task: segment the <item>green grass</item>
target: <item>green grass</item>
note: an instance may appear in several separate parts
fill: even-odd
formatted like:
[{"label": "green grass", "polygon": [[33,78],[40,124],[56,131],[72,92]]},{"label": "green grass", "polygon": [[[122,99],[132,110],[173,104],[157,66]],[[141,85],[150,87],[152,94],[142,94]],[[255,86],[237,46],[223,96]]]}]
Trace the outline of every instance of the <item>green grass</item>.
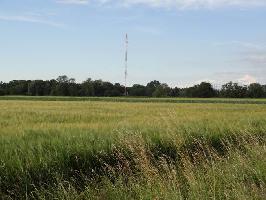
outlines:
[{"label": "green grass", "polygon": [[[265,100],[242,100],[246,103],[234,103],[240,100],[225,100],[233,103],[221,103],[222,99],[167,99],[121,98],[86,98],[44,97],[40,98],[28,97],[1,97],[0,108],[0,199],[175,199],[266,199],[266,105],[258,103]],[[188,101],[200,100],[206,103],[167,103],[168,101],[175,102],[183,100]]]},{"label": "green grass", "polygon": [[17,100],[46,101],[94,101],[115,102],[130,102],[137,103],[135,102],[146,103],[144,102],[153,103],[214,103],[247,104],[266,104],[266,98],[257,99],[247,98],[238,98],[240,99],[234,98],[160,98],[128,97],[72,97],[50,96],[36,96],[38,97],[30,96],[0,96],[0,100]]}]

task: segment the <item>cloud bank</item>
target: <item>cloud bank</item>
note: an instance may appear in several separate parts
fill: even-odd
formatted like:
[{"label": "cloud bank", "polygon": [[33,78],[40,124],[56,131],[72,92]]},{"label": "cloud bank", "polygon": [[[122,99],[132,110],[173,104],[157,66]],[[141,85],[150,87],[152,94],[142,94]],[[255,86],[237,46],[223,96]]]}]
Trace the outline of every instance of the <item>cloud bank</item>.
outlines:
[{"label": "cloud bank", "polygon": [[89,0],[56,0],[57,3],[68,4],[85,5],[89,3]]},{"label": "cloud bank", "polygon": [[33,23],[42,24],[50,26],[57,27],[61,28],[65,26],[62,24],[51,21],[44,19],[37,18],[32,16],[24,15],[0,15],[0,21],[7,21],[22,22],[26,22]]},{"label": "cloud bank", "polygon": [[116,5],[125,6],[144,5],[150,7],[167,8],[184,9],[188,9],[207,8],[209,9],[225,7],[237,7],[244,8],[255,7],[266,6],[266,0],[56,0],[57,3],[72,4],[86,5],[90,3],[95,3],[103,5],[106,4],[112,4]]}]

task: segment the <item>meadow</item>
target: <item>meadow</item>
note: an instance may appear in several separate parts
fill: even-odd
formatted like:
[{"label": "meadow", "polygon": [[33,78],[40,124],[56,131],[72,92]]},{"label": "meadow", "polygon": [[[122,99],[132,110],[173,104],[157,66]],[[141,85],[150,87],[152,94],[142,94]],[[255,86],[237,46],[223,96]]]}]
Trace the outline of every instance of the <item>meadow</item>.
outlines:
[{"label": "meadow", "polygon": [[0,97],[0,199],[123,199],[266,199],[266,100],[246,99],[241,100],[233,99],[156,99],[134,98],[108,98],[14,97]]}]

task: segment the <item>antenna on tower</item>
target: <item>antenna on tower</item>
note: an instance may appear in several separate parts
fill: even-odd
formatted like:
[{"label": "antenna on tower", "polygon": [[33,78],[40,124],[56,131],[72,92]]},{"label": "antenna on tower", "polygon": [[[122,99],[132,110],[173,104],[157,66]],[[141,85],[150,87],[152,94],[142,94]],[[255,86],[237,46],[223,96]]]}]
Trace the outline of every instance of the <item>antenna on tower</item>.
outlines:
[{"label": "antenna on tower", "polygon": [[127,96],[127,80],[128,72],[127,71],[128,65],[127,60],[128,62],[128,34],[126,34],[125,43],[125,73],[124,71],[125,75],[124,73],[125,77],[125,96]]}]

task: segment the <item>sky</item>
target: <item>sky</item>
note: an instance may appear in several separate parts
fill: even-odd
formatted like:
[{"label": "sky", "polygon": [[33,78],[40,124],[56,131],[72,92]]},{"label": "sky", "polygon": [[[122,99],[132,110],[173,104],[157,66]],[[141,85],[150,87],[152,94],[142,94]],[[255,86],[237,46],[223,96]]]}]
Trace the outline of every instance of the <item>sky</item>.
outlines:
[{"label": "sky", "polygon": [[254,82],[266,84],[266,0],[0,0],[0,81],[5,81],[25,79],[41,79],[46,80],[56,78],[60,75],[65,75],[76,78],[77,83],[89,78],[124,83],[124,74],[125,34],[128,33],[129,40],[128,67],[128,81],[130,86],[135,83],[144,84],[152,80],[158,80],[171,86],[185,87],[206,81],[218,86],[229,81],[238,82],[245,85]]}]

